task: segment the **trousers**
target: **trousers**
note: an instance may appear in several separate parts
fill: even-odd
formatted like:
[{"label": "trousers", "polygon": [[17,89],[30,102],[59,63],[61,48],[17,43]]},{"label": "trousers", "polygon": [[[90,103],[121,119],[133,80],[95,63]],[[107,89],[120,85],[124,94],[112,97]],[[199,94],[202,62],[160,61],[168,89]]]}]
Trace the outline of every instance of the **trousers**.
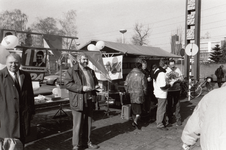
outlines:
[{"label": "trousers", "polygon": [[90,100],[88,100],[87,103],[88,103],[88,107],[84,107],[83,111],[76,111],[72,110],[73,122],[73,130],[72,145],[75,146],[80,146],[87,145],[90,141],[91,130],[92,124],[93,106],[94,105],[92,101]]},{"label": "trousers", "polygon": [[167,101],[168,101],[167,106],[167,114],[169,118],[169,122],[172,122],[173,115],[175,112],[176,121],[181,121],[180,108],[180,91],[171,91],[169,92],[168,90]]},{"label": "trousers", "polygon": [[163,123],[165,118],[166,110],[166,106],[167,102],[166,99],[158,98],[157,97],[158,103],[157,111],[156,115],[156,119],[157,127],[159,128],[164,127],[164,123]]}]

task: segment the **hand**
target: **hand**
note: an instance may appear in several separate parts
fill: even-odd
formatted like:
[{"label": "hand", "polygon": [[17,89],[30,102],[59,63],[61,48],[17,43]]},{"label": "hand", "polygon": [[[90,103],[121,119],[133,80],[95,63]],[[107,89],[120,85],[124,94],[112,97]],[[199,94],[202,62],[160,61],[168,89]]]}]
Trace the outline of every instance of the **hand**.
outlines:
[{"label": "hand", "polygon": [[189,150],[190,148],[190,146],[184,143],[182,146],[183,149],[185,150]]},{"label": "hand", "polygon": [[151,77],[148,77],[147,80],[149,83],[151,81]]},{"label": "hand", "polygon": [[97,85],[96,84],[95,89],[99,89],[100,87],[101,86]]},{"label": "hand", "polygon": [[91,87],[87,86],[83,86],[83,91],[86,92],[91,91],[93,89]]},{"label": "hand", "polygon": [[177,80],[173,79],[169,82],[170,86],[174,86],[173,85],[176,81]]}]

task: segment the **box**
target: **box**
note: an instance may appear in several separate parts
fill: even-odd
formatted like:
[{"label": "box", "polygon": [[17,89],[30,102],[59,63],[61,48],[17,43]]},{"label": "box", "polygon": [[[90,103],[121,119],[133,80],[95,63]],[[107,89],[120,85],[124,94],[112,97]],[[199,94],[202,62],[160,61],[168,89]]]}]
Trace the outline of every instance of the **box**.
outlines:
[{"label": "box", "polygon": [[121,118],[124,119],[129,120],[131,117],[131,104],[126,104],[128,105],[123,105],[122,107],[121,114]]},{"label": "box", "polygon": [[63,88],[56,87],[58,88],[54,88],[52,91],[52,92],[55,97],[68,98],[69,96],[69,91],[67,89]]}]

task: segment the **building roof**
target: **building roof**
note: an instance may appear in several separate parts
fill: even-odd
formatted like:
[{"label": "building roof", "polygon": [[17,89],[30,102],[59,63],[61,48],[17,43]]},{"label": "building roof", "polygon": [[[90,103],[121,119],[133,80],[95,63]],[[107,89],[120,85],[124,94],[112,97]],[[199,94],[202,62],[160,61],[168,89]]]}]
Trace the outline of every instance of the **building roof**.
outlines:
[{"label": "building roof", "polygon": [[[179,58],[182,56],[175,55],[168,52],[158,47],[145,46],[141,46],[129,44],[118,43],[114,42],[105,41],[104,40],[105,46],[101,51],[103,51],[107,53],[120,53],[125,54],[138,55],[152,57],[166,57]],[[89,44],[93,44],[95,45],[98,40],[92,40],[80,48],[80,50],[87,50],[87,48]]]}]

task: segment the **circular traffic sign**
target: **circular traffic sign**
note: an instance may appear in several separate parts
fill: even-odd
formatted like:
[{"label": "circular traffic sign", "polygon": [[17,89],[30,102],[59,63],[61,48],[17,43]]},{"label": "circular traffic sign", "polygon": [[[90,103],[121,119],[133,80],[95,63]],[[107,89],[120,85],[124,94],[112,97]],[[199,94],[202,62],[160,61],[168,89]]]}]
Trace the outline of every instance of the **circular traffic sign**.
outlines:
[{"label": "circular traffic sign", "polygon": [[196,44],[192,43],[191,43],[187,45],[185,49],[185,53],[189,56],[193,56],[197,54],[198,50],[198,46]]}]

